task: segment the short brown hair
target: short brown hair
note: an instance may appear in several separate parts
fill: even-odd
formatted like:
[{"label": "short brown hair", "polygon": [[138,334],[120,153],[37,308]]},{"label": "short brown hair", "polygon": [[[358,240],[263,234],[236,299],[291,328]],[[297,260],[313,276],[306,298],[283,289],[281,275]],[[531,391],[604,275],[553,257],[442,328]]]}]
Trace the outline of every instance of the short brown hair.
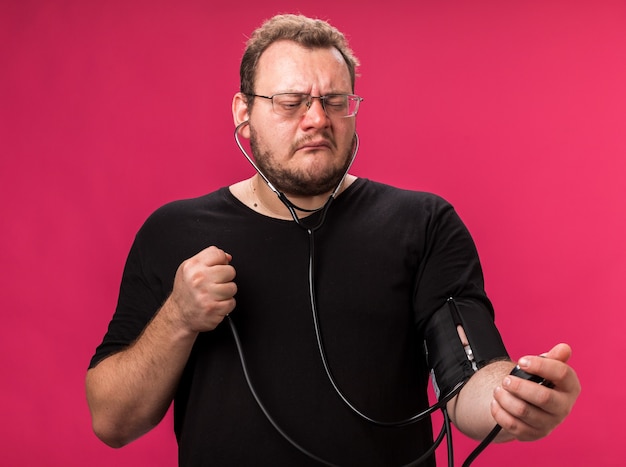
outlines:
[{"label": "short brown hair", "polygon": [[255,30],[246,43],[246,48],[241,61],[240,70],[240,91],[245,95],[254,94],[254,87],[255,75],[259,59],[263,52],[273,43],[279,40],[289,40],[308,48],[327,48],[334,47],[341,53],[348,67],[351,79],[352,91],[354,92],[356,72],[359,62],[351,50],[345,37],[340,31],[325,21],[318,19],[314,19],[301,15],[285,14],[275,16],[264,22],[261,27]]}]

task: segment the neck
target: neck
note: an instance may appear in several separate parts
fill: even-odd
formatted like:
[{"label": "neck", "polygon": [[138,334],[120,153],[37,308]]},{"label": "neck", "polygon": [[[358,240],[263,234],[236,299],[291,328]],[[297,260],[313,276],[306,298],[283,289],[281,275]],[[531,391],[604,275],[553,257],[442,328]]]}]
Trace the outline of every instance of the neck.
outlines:
[{"label": "neck", "polygon": [[[292,219],[290,211],[280,199],[275,192],[271,190],[262,178],[257,173],[249,179],[248,179],[231,186],[231,192],[241,201],[252,209],[264,215],[275,218],[282,219]],[[305,210],[316,210],[324,206],[332,192],[326,193],[314,196],[297,196],[284,193],[288,200],[294,205]],[[351,175],[347,175],[343,181],[339,189],[337,194],[340,194],[357,178]],[[295,209],[296,213],[300,219],[307,216],[312,213]]]}]

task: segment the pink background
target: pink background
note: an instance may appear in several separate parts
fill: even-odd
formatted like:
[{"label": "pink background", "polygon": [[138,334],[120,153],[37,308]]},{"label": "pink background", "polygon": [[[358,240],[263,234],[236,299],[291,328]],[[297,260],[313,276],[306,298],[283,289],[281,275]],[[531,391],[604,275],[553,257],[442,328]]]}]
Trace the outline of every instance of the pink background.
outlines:
[{"label": "pink background", "polygon": [[[0,331],[0,462],[4,465],[100,466],[175,465],[176,451],[169,415],[159,428],[126,448],[112,451],[92,435],[83,387],[85,369],[113,311],[123,263],[134,234],[149,213],[167,200],[200,195],[252,174],[233,142],[230,102],[238,87],[238,65],[247,33],[276,12],[300,12],[328,19],[346,33],[363,64],[356,92],[365,97],[357,123],[363,145],[353,173],[403,187],[437,192],[453,203],[473,233],[484,264],[488,291],[497,309],[497,321],[513,357],[545,351],[561,340],[574,346],[573,362],[584,388],[571,417],[548,438],[535,443],[491,446],[476,465],[621,465],[624,409],[624,306],[626,215],[626,2],[622,1],[351,1],[322,0],[315,2],[276,0],[256,2],[122,0],[82,1],[3,0],[0,4],[0,217],[2,221],[0,252],[3,321]],[[476,443],[455,436],[458,464]]]}]

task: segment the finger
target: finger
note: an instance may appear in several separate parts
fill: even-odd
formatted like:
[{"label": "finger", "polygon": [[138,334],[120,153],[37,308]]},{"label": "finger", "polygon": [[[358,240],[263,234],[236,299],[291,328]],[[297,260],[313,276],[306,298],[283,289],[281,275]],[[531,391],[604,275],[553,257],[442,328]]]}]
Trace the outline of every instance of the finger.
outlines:
[{"label": "finger", "polygon": [[541,421],[541,413],[535,408],[518,399],[502,388],[497,388],[494,393],[494,398],[491,404],[491,413],[496,423],[519,440],[531,440],[541,436],[539,432],[542,426]]},{"label": "finger", "polygon": [[235,296],[237,291],[237,285],[233,282],[228,282],[220,284],[214,284],[211,288],[211,295],[213,299],[217,302],[226,301],[231,299]]},{"label": "finger", "polygon": [[548,387],[537,383],[513,376],[507,376],[503,381],[503,387],[513,395],[529,403],[554,416],[562,418],[570,412],[574,403],[580,392],[580,383],[576,374],[572,368],[565,363],[558,360],[538,357],[526,357],[519,360],[525,371],[542,377],[550,381],[554,387]]},{"label": "finger", "polygon": [[222,319],[229,314],[235,309],[236,304],[236,300],[232,297],[221,301],[214,302],[212,310],[213,314],[214,315],[218,316]]},{"label": "finger", "polygon": [[[565,361],[546,358],[535,358],[530,360],[529,371],[536,371],[554,384],[554,390],[559,393],[564,395],[568,401],[564,408],[568,414],[571,409],[573,404],[581,391],[581,383],[574,369]],[[560,347],[560,356],[567,361],[571,353],[571,348],[565,344],[565,347]]]},{"label": "finger", "polygon": [[571,369],[565,362],[570,355],[569,347],[560,349],[554,352],[556,348],[547,353],[549,355],[558,356],[565,359],[565,361],[558,359],[546,357],[532,356],[523,357],[519,360],[518,364],[523,371],[546,379],[555,386],[562,386],[568,378]]},{"label": "finger", "polygon": [[232,266],[228,265],[215,265],[211,267],[210,273],[212,281],[217,284],[222,284],[231,282],[235,279],[236,275],[236,271]]},{"label": "finger", "polygon": [[224,265],[229,264],[232,259],[232,256],[219,248],[215,246],[210,246],[199,252],[196,256],[202,263],[208,266],[217,265]]},{"label": "finger", "polygon": [[505,400],[510,402],[509,409],[518,417],[524,417],[529,416],[530,412],[533,408],[537,408],[546,413],[551,413],[558,402],[559,394],[548,387],[536,383],[536,382],[510,375],[505,377],[502,383],[502,387],[504,390],[500,396]]}]

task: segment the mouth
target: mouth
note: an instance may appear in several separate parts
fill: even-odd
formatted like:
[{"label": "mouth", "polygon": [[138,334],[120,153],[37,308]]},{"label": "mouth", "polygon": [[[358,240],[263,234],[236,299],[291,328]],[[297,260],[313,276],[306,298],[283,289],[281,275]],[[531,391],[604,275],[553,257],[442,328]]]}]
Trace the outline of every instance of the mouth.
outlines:
[{"label": "mouth", "polygon": [[310,141],[304,142],[296,146],[296,151],[314,151],[321,150],[332,149],[332,146],[330,142],[325,140],[320,140],[318,141]]}]

